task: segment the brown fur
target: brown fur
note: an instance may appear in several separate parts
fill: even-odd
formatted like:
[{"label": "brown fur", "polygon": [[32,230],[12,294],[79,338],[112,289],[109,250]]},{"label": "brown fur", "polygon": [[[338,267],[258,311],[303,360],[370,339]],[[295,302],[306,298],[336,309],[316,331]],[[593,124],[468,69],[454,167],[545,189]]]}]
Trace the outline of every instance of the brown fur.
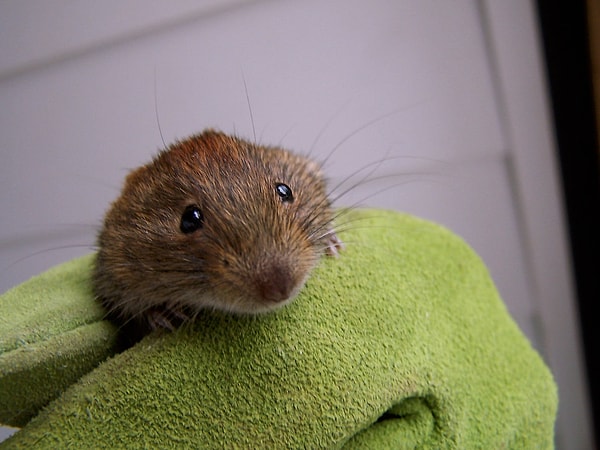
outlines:
[{"label": "brown fur", "polygon": [[[290,302],[302,287],[310,272],[324,252],[336,254],[341,245],[332,230],[332,213],[320,167],[310,160],[276,147],[264,147],[208,129],[203,133],[172,145],[148,164],[130,173],[120,196],[108,211],[98,240],[99,248],[94,276],[95,292],[112,318],[122,325],[132,323],[142,328],[142,335],[154,328],[172,328],[193,317],[203,308],[213,308],[236,313],[261,313]],[[180,230],[182,213],[188,205],[197,205],[204,216],[203,227],[187,235]],[[274,188],[278,182],[290,186],[294,198],[292,202],[283,202]]]}]

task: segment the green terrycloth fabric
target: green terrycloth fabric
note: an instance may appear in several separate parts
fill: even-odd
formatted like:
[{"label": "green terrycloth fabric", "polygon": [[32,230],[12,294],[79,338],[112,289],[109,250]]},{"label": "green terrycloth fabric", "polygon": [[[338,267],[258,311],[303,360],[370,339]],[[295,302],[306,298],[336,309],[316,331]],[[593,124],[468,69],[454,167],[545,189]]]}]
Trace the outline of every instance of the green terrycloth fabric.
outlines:
[{"label": "green terrycloth fabric", "polygon": [[116,335],[111,324],[101,320],[104,314],[102,308],[93,301],[90,283],[90,274],[93,254],[53,268],[0,296],[0,423],[19,427],[24,425],[46,404],[113,353]]},{"label": "green terrycloth fabric", "polygon": [[[172,333],[155,333],[130,349],[108,360],[76,382],[2,446],[8,448],[98,448],[330,448],[383,449],[552,448],[557,397],[552,375],[509,316],[480,260],[464,242],[439,226],[409,216],[383,211],[354,211],[347,219],[351,229],[341,235],[348,247],[340,258],[324,258],[297,299],[288,307],[259,317],[236,317],[214,312],[203,314],[194,325]],[[42,284],[63,286],[57,294],[73,301],[64,303],[64,334],[60,320],[40,318],[43,325],[54,321],[49,337],[39,338],[37,320],[24,320],[12,327],[12,317],[26,317],[11,303],[45,288],[25,283],[1,299],[2,337],[10,330],[11,342],[0,363],[3,419],[16,414],[3,406],[9,396],[27,396],[27,389],[43,377],[45,367],[52,367],[54,357],[35,364],[37,376],[8,387],[4,380],[22,363],[28,363],[46,343],[92,324],[73,324],[72,317],[89,314],[80,309],[97,311],[89,293],[80,287],[88,282],[89,257],[49,272]],[[112,338],[111,326],[81,336]],[[109,352],[82,357],[94,365],[103,360]],[[23,352],[31,347],[19,335],[35,337],[30,354]],[[72,278],[62,276],[69,270],[80,274]],[[18,351],[21,355],[5,358]]]}]

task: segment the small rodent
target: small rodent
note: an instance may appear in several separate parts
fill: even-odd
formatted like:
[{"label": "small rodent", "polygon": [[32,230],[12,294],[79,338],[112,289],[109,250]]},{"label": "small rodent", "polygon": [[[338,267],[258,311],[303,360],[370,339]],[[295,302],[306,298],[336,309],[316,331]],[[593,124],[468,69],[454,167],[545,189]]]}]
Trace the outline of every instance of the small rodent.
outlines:
[{"label": "small rodent", "polygon": [[259,313],[271,310],[290,302],[303,286],[311,271],[323,254],[337,255],[342,246],[333,229],[333,212],[320,166],[309,159],[278,147],[263,146],[213,130],[207,131],[175,143],[161,152],[148,164],[133,171],[127,176],[120,196],[109,209],[98,237],[98,250],[93,278],[95,294],[113,320],[122,327],[131,326],[140,337],[157,328],[173,329],[192,319],[203,309],[210,308],[236,313]]}]

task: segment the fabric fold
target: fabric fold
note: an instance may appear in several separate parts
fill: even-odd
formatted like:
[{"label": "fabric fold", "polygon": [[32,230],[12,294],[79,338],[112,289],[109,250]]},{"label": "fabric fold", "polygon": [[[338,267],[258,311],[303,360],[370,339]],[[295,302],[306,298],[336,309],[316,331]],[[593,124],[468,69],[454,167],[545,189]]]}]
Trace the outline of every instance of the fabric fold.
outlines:
[{"label": "fabric fold", "polygon": [[513,448],[514,443],[526,444],[525,448],[552,448],[557,391],[550,372],[508,314],[482,262],[464,242],[440,226],[409,216],[380,210],[352,211],[341,220],[361,225],[341,234],[348,247],[340,258],[324,258],[297,299],[285,308],[260,316],[234,316],[206,310],[195,323],[171,333],[161,332],[150,335],[132,348],[109,359],[76,382],[4,444],[8,448],[25,448],[35,442],[37,448],[96,446],[119,448],[131,446],[153,448],[174,446],[212,448]]}]

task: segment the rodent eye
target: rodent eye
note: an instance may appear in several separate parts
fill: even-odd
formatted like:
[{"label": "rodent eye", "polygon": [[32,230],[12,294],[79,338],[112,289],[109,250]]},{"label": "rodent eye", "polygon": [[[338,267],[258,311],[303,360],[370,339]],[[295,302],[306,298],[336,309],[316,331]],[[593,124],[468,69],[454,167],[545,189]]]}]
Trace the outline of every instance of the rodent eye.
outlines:
[{"label": "rodent eye", "polygon": [[199,207],[194,205],[187,206],[182,215],[180,225],[180,229],[183,233],[188,234],[193,232],[202,227],[204,218],[202,213]]},{"label": "rodent eye", "polygon": [[275,187],[277,193],[283,202],[293,202],[294,199],[291,188],[285,184],[281,183],[277,183]]}]

